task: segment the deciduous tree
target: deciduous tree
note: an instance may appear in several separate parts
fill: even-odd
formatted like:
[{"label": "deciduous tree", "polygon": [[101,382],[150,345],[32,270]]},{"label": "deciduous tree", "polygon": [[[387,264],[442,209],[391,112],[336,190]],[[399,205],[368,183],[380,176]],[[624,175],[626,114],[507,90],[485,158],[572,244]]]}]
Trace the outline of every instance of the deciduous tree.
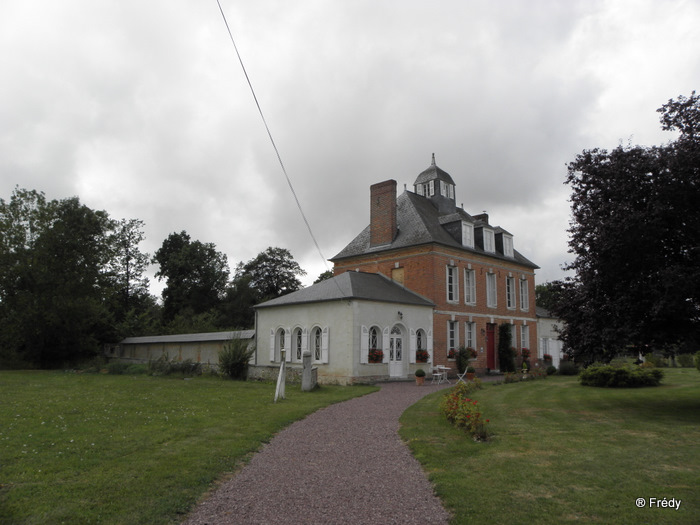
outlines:
[{"label": "deciduous tree", "polygon": [[155,277],[166,280],[166,286],[163,293],[164,320],[171,321],[178,314],[190,309],[194,314],[200,314],[218,307],[225,293],[229,272],[226,255],[217,251],[214,243],[204,243],[192,240],[186,231],[170,234],[156,252],[153,261],[160,267]]},{"label": "deciduous tree", "polygon": [[671,348],[681,342],[694,338],[700,325],[700,147],[697,122],[700,117],[700,98],[693,93],[690,97],[670,101],[660,109],[664,129],[680,131],[680,136],[669,144],[653,147],[618,147],[611,151],[596,149],[585,151],[569,164],[567,182],[572,188],[571,200],[573,220],[570,230],[569,248],[576,258],[567,268],[575,271],[575,276],[557,285],[562,298],[554,312],[566,322],[562,336],[570,353],[584,361],[607,360],[618,352],[632,347]]}]

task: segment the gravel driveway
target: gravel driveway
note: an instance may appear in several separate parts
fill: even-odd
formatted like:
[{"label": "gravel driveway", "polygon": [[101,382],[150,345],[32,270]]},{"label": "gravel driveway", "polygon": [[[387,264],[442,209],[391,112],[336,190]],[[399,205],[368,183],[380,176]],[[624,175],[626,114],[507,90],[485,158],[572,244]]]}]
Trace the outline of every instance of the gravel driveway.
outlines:
[{"label": "gravel driveway", "polygon": [[384,383],[378,392],[327,407],[287,427],[266,444],[237,475],[223,484],[194,510],[184,523],[188,525],[253,524],[354,524],[446,524],[449,518],[418,463],[398,436],[398,419],[405,409],[427,394],[446,387],[427,385],[418,388],[413,382]]}]

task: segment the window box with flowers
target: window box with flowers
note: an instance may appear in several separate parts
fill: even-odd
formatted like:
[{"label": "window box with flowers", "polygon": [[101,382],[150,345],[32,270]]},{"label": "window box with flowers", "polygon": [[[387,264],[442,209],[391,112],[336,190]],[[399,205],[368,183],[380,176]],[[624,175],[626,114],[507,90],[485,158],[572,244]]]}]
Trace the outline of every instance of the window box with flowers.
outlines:
[{"label": "window box with flowers", "polygon": [[368,362],[371,363],[382,363],[384,355],[382,350],[380,349],[372,348],[374,349],[369,349],[368,358]]},{"label": "window box with flowers", "polygon": [[416,362],[419,363],[427,363],[429,358],[429,353],[425,350],[417,350],[416,353]]},{"label": "window box with flowers", "polygon": [[545,353],[543,356],[543,361],[551,363],[552,361],[552,356],[549,354]]},{"label": "window box with flowers", "polygon": [[456,357],[456,352],[454,348],[449,350],[448,351],[447,355],[448,359],[455,359]]},{"label": "window box with flowers", "polygon": [[472,360],[476,359],[478,356],[478,355],[477,351],[473,348],[467,348],[467,351],[469,355],[469,359]]},{"label": "window box with flowers", "polygon": [[522,348],[521,352],[523,359],[529,359],[530,355],[530,350],[526,348]]}]

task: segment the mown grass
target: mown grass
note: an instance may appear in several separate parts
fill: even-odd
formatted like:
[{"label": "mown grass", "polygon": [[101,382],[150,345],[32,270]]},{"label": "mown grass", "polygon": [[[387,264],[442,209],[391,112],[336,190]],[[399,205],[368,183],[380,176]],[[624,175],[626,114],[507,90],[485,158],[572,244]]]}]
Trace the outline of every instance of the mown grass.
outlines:
[{"label": "mown grass", "polygon": [[[471,396],[478,401],[493,435],[488,443],[476,443],[451,425],[438,413],[439,393],[428,396],[407,410],[401,418],[401,435],[428,473],[446,507],[453,513],[452,524],[483,523],[549,523],[700,524],[700,374],[694,369],[667,370],[661,387],[636,389],[606,389],[580,386],[576,377],[551,377],[544,380],[504,385],[489,385]],[[650,497],[681,500],[680,510],[648,507]],[[637,509],[636,498],[645,498],[647,507]]]},{"label": "mown grass", "polygon": [[373,387],[324,387],[310,393],[302,393],[297,385],[287,385],[287,399],[273,404],[274,384],[227,381],[212,377],[187,380],[145,376],[34,372],[0,372],[0,524],[22,524],[85,523],[154,524],[178,523],[217,479],[233,471],[253,452],[282,428],[324,406],[373,391]]}]

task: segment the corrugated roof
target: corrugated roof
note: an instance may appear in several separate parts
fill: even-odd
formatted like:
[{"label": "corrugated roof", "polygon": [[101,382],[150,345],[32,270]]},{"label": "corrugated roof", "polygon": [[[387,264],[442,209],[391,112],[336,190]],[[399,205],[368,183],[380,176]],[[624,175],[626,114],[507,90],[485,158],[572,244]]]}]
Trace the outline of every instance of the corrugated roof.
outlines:
[{"label": "corrugated roof", "polygon": [[121,341],[120,344],[141,344],[164,343],[206,342],[215,341],[227,341],[235,338],[252,339],[255,335],[255,330],[244,330],[240,331],[230,331],[205,333],[185,334],[168,335],[154,336],[128,337]]},{"label": "corrugated roof", "polygon": [[256,305],[256,308],[263,308],[298,304],[353,299],[427,306],[435,306],[432,302],[398,284],[390,279],[380,274],[360,272],[345,272],[345,273],[284,296]]},{"label": "corrugated roof", "polygon": [[[441,215],[439,211],[428,199],[408,191],[404,191],[397,199],[397,220],[398,232],[392,243],[376,247],[370,247],[370,227],[368,226],[352,241],[331,260],[334,261],[365,254],[430,243],[438,243],[465,251],[513,262],[532,268],[539,267],[515,250],[513,259],[498,253],[486,252],[479,247],[467,248],[453,238],[441,224],[462,220],[484,225],[459,207],[453,214]],[[505,232],[500,226],[495,230]]]}]

